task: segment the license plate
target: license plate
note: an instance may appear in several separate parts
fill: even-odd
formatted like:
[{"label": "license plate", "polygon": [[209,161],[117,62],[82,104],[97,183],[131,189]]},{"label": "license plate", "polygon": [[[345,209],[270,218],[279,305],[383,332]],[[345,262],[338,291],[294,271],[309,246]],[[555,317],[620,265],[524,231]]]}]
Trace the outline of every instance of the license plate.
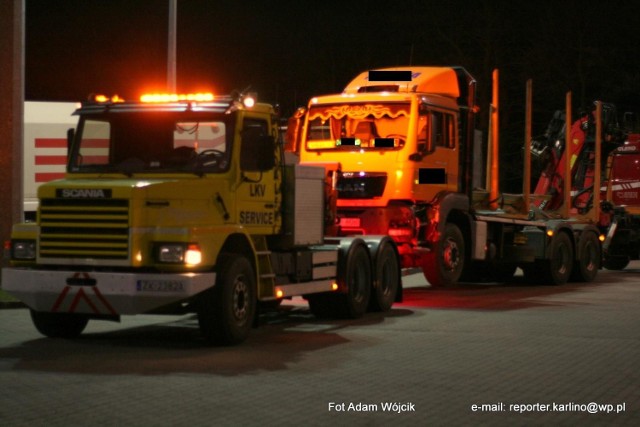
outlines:
[{"label": "license plate", "polygon": [[360,218],[354,218],[342,217],[340,220],[340,226],[346,228],[355,228],[360,227]]}]

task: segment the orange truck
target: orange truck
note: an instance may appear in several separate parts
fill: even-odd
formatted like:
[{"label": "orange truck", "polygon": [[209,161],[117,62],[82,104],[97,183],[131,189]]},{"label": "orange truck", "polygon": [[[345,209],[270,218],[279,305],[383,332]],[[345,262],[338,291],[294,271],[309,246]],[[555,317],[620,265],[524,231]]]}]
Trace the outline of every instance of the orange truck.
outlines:
[{"label": "orange truck", "polygon": [[[475,190],[472,183],[474,170],[483,164],[473,156],[476,136],[476,80],[463,67],[431,67],[410,66],[372,70],[359,74],[338,94],[315,97],[289,121],[288,149],[298,154],[302,164],[325,166],[327,186],[335,189],[337,210],[334,226],[338,235],[390,235],[399,247],[403,267],[421,267],[426,278],[432,286],[451,286],[465,280],[476,281],[490,275],[492,279],[509,279],[519,266],[529,278],[535,275],[551,284],[561,284],[570,280],[589,281],[594,279],[600,265],[601,247],[599,230],[591,221],[548,214],[528,203],[530,196],[500,194],[497,187],[498,165],[495,155],[489,156],[487,190]],[[492,104],[493,130],[489,152],[498,153],[497,124],[498,91],[496,78]]]}]

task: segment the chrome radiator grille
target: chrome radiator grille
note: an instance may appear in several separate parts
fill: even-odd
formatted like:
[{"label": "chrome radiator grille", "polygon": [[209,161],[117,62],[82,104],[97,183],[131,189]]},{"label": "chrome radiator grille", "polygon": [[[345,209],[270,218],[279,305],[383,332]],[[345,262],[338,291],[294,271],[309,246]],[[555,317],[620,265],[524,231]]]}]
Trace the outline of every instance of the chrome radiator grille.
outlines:
[{"label": "chrome radiator grille", "polygon": [[39,246],[39,254],[41,258],[80,258],[103,259],[127,259],[129,255],[129,200],[115,199],[55,199],[41,199],[39,211],[40,239]]}]

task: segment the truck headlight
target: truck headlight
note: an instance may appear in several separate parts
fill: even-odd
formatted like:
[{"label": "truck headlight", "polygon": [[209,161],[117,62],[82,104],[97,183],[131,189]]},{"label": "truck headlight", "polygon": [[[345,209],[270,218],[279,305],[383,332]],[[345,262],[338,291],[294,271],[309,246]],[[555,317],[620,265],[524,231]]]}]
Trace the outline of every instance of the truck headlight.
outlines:
[{"label": "truck headlight", "polygon": [[11,258],[19,260],[35,260],[36,256],[36,244],[35,240],[13,240],[11,246]]},{"label": "truck headlight", "polygon": [[202,255],[199,246],[195,244],[175,243],[163,243],[157,245],[157,253],[158,261],[162,263],[184,264],[191,265],[197,265],[201,263],[202,259]]}]

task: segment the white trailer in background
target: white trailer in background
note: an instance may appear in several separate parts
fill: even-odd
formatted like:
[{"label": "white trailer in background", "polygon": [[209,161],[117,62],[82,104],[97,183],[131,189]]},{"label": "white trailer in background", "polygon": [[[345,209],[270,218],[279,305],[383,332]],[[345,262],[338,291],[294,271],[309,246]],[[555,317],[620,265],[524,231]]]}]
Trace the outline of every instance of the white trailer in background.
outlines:
[{"label": "white trailer in background", "polygon": [[67,152],[67,129],[75,127],[78,118],[71,115],[77,107],[77,103],[67,102],[46,102],[26,101],[24,105],[23,189],[23,209],[25,221],[34,221],[38,206],[37,189],[43,183],[64,177]]}]

